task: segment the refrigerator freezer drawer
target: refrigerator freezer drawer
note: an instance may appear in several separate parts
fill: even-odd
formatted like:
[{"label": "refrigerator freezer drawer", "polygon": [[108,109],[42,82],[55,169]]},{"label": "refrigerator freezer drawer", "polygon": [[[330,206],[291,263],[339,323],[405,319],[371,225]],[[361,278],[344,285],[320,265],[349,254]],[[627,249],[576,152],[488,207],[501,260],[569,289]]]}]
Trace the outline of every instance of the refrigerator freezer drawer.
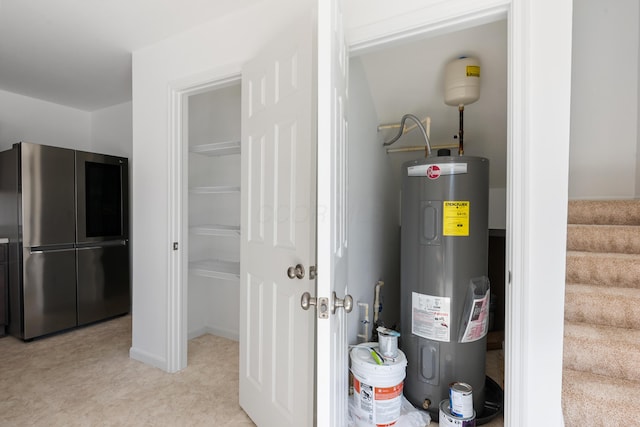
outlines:
[{"label": "refrigerator freezer drawer", "polygon": [[78,309],[78,324],[82,325],[127,313],[130,307],[129,253],[127,242],[123,242],[116,245],[105,244],[113,242],[105,242],[104,246],[81,247],[77,249],[78,264],[78,282],[77,287]]},{"label": "refrigerator freezer drawer", "polygon": [[66,250],[59,249],[51,251],[43,250],[31,252],[29,248],[24,248],[23,253],[24,278],[23,293],[24,316],[22,336],[24,340],[70,328],[76,326],[76,300],[75,249],[71,248]]}]

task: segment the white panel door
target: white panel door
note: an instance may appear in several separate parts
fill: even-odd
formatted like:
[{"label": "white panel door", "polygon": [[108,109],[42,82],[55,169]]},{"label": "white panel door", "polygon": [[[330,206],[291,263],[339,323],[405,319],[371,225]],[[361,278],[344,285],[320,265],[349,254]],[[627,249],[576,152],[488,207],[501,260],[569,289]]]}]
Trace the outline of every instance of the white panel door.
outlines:
[{"label": "white panel door", "polygon": [[[300,305],[301,295],[305,292],[315,293],[315,282],[310,280],[309,267],[315,264],[315,207],[316,139],[313,119],[312,60],[313,23],[310,14],[260,49],[260,53],[243,68],[242,85],[242,187],[240,313],[240,404],[258,426],[313,426],[314,401],[314,310],[304,311]],[[287,268],[299,264],[305,268],[304,278],[288,278]]]},{"label": "white panel door", "polygon": [[338,0],[323,0],[318,2],[318,116],[317,120],[318,132],[318,226],[318,265],[317,296],[329,298],[329,315],[327,319],[317,319],[317,356],[316,361],[317,426],[346,426],[348,381],[348,353],[346,331],[346,313],[340,307],[332,314],[334,291],[341,300],[347,293],[347,170],[347,124],[346,111],[348,95],[347,91],[348,57],[343,32],[342,2]]}]

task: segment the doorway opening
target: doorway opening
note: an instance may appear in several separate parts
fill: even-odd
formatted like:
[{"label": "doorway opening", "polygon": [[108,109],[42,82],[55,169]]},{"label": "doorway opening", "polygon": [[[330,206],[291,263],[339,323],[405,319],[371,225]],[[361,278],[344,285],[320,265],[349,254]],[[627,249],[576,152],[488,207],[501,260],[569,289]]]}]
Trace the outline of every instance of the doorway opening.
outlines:
[{"label": "doorway opening", "polygon": [[[378,324],[400,330],[400,219],[402,168],[404,162],[424,158],[425,150],[388,152],[382,144],[397,134],[398,128],[379,129],[379,125],[396,124],[406,112],[421,118],[430,117],[430,139],[433,150],[455,146],[459,123],[458,108],[446,105],[444,101],[444,72],[446,64],[461,56],[474,57],[480,62],[481,76],[479,100],[465,107],[465,155],[488,158],[490,165],[489,215],[489,274],[491,282],[494,321],[490,328],[486,373],[504,387],[504,358],[505,254],[508,134],[507,129],[507,54],[508,26],[505,18],[465,29],[388,46],[382,45],[373,50],[352,56],[350,63],[349,134],[349,250],[349,293],[354,297],[354,304],[369,307],[369,319],[362,318],[364,310],[351,312],[348,332],[349,344],[372,339],[375,326],[363,327],[363,322],[374,323],[374,314],[378,315]],[[425,145],[418,129],[404,134],[400,140],[388,148],[399,149]],[[382,312],[374,302],[375,288],[380,280],[385,284],[379,288]]]},{"label": "doorway opening", "polygon": [[187,367],[188,341],[206,333],[238,341],[239,274],[240,156],[240,75],[238,66],[236,71],[220,70],[174,85],[170,91],[170,160],[172,181],[169,195],[171,220],[171,234],[174,238],[174,250],[178,250],[178,244],[182,245],[180,256],[171,258],[171,289],[168,311],[168,371],[175,372]]},{"label": "doorway opening", "polygon": [[187,180],[186,202],[188,213],[185,217],[187,230],[184,241],[187,246],[188,268],[186,287],[188,296],[187,321],[188,340],[207,333],[238,341],[239,331],[240,222],[240,119],[241,113],[240,80],[219,85],[206,91],[187,96],[185,114],[186,128],[187,167],[183,174]]}]

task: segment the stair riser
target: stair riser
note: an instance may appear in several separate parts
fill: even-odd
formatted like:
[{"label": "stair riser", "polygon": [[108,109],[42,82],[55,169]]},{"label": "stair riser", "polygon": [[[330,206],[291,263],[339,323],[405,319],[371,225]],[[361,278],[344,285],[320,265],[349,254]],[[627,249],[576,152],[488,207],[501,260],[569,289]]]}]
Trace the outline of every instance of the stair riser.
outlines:
[{"label": "stair riser", "polygon": [[571,337],[565,336],[564,347],[563,366],[570,369],[587,372],[614,378],[620,378],[632,381],[640,381],[640,373],[637,369],[640,364],[640,343],[618,342],[614,343],[608,342],[604,339],[579,337]]},{"label": "stair riser", "polygon": [[565,295],[565,320],[573,322],[580,322],[598,325],[626,328],[640,329],[640,316],[637,315],[637,311],[640,306],[640,296],[636,298],[607,297],[603,302],[603,297],[596,294],[587,294],[580,292],[574,292],[568,289]]},{"label": "stair riser", "polygon": [[572,251],[599,252],[640,254],[640,227],[609,227],[582,225],[572,225],[568,227],[567,242],[567,250]]},{"label": "stair riser", "polygon": [[640,289],[640,259],[636,258],[620,257],[578,256],[568,253],[567,258],[566,282],[589,284],[607,286],[613,286]]},{"label": "stair riser", "polygon": [[638,384],[620,380],[611,379],[604,377],[599,381],[590,375],[565,369],[563,373],[563,399],[562,403],[565,427],[604,426],[627,426],[636,425],[640,419],[639,391]]}]

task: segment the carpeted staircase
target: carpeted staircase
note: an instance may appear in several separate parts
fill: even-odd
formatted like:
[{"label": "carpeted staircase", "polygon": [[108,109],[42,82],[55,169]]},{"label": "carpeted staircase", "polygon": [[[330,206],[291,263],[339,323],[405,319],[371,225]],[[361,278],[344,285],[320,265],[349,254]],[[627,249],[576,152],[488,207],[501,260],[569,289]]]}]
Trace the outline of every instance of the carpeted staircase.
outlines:
[{"label": "carpeted staircase", "polygon": [[567,260],[566,280],[562,402],[566,426],[586,426],[640,425],[640,200],[618,200],[614,201],[570,201],[568,209]]}]

